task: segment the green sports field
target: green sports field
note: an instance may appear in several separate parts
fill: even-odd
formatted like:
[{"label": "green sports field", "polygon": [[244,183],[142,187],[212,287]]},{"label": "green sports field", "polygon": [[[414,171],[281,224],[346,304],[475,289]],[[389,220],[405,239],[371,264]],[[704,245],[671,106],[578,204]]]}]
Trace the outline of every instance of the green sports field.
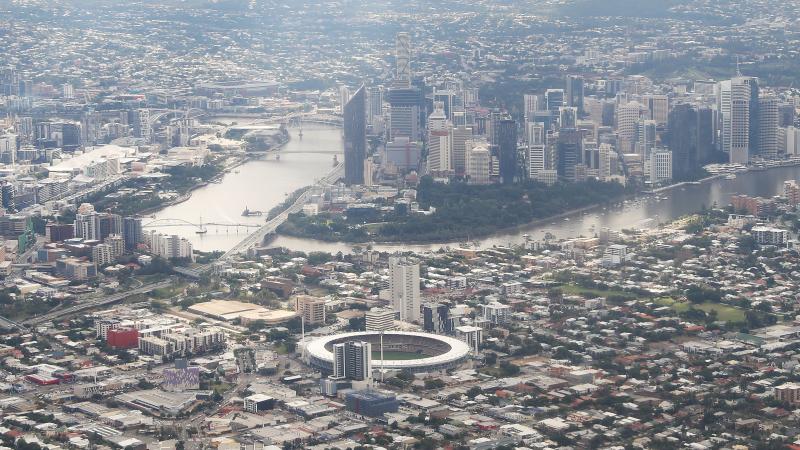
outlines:
[{"label": "green sports field", "polygon": [[[388,361],[397,360],[410,360],[423,359],[427,357],[426,355],[416,353],[393,351],[384,351],[384,359]],[[381,356],[380,351],[372,351],[372,360],[380,360]]]}]

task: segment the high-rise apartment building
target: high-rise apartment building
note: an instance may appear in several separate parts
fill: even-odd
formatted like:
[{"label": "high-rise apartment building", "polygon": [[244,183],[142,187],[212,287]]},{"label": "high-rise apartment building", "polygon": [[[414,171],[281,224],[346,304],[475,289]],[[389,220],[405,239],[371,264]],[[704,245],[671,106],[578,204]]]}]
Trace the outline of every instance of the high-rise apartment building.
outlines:
[{"label": "high-rise apartment building", "polygon": [[299,295],[294,298],[294,309],[303,319],[308,324],[324,324],[326,320],[326,302],[324,298],[307,295]]},{"label": "high-rise apartment building", "polygon": [[637,139],[636,152],[646,158],[648,158],[650,154],[656,145],[657,133],[657,124],[655,120],[640,120],[637,124]]},{"label": "high-rise apartment building", "polygon": [[333,372],[332,376],[336,378],[360,381],[370,380],[372,377],[372,351],[370,342],[354,341],[350,341],[342,343],[333,344]]},{"label": "high-rise apartment building", "polygon": [[137,245],[143,243],[143,237],[142,218],[138,217],[125,217],[123,220],[123,235],[125,247],[126,250],[131,251],[136,249]]},{"label": "high-rise apartment building", "polygon": [[670,181],[672,180],[672,154],[670,150],[665,148],[656,148],[650,155],[649,159],[650,169],[649,171],[651,183],[658,183]]},{"label": "high-rise apartment building", "polygon": [[453,332],[452,323],[449,318],[449,306],[441,304],[427,304],[423,306],[423,328],[426,332],[442,334],[448,334]]},{"label": "high-rise apartment building", "polygon": [[407,322],[418,322],[420,318],[420,306],[421,302],[420,285],[420,264],[405,257],[391,257],[389,260],[389,276],[391,300],[394,311],[398,314],[400,320]]}]

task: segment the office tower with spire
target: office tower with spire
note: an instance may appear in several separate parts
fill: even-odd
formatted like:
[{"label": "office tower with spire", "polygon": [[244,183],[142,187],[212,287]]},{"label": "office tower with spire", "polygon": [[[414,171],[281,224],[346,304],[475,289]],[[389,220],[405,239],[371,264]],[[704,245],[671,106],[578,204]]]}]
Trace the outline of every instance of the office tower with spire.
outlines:
[{"label": "office tower with spire", "polygon": [[358,185],[364,183],[364,161],[366,157],[366,106],[365,89],[363,85],[351,97],[343,109],[344,154],[345,174],[345,183],[349,185]]},{"label": "office tower with spire", "polygon": [[399,320],[406,322],[418,322],[420,318],[420,307],[421,303],[420,284],[420,264],[405,257],[391,257],[389,260],[389,287],[393,309],[398,315]]},{"label": "office tower with spire", "polygon": [[425,110],[424,105],[424,96],[421,90],[411,83],[411,47],[408,33],[398,33],[396,37],[396,61],[395,78],[388,93],[388,101],[390,105],[389,116],[389,139],[393,140],[398,137],[406,137],[413,141],[421,141]]},{"label": "office tower with spire", "polygon": [[721,150],[728,155],[729,163],[747,164],[750,158],[751,146],[751,137],[758,136],[757,132],[751,132],[751,104],[753,79],[748,77],[737,77],[719,83],[717,102],[721,125]]},{"label": "office tower with spire", "polygon": [[444,110],[444,106],[442,102],[434,102],[434,112],[429,116],[428,123],[428,170],[432,173],[446,173],[452,171],[452,125],[447,119]]},{"label": "office tower with spire", "polygon": [[409,34],[405,32],[401,32],[396,35],[395,47],[396,65],[395,82],[400,87],[409,87],[411,82],[411,47]]}]

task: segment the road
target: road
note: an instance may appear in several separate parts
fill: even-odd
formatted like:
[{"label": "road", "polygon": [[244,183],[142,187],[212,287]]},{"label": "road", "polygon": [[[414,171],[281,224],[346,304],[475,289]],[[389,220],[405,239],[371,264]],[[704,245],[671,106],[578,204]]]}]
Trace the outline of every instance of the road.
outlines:
[{"label": "road", "polygon": [[36,325],[79,312],[83,310],[102,306],[120,301],[130,296],[149,292],[156,289],[168,287],[174,283],[172,280],[165,280],[160,282],[148,284],[134,289],[116,293],[108,296],[89,300],[79,301],[79,303],[73,306],[44,314],[44,315],[29,319],[23,322],[24,325]]}]

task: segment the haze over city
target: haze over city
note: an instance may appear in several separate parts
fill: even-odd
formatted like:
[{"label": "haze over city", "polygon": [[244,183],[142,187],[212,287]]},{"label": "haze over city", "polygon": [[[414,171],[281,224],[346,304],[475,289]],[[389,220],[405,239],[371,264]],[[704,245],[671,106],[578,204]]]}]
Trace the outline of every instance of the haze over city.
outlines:
[{"label": "haze over city", "polygon": [[0,450],[361,450],[654,449],[739,450],[800,449],[800,210],[800,3],[793,0],[248,0],[3,0],[0,8]]}]

